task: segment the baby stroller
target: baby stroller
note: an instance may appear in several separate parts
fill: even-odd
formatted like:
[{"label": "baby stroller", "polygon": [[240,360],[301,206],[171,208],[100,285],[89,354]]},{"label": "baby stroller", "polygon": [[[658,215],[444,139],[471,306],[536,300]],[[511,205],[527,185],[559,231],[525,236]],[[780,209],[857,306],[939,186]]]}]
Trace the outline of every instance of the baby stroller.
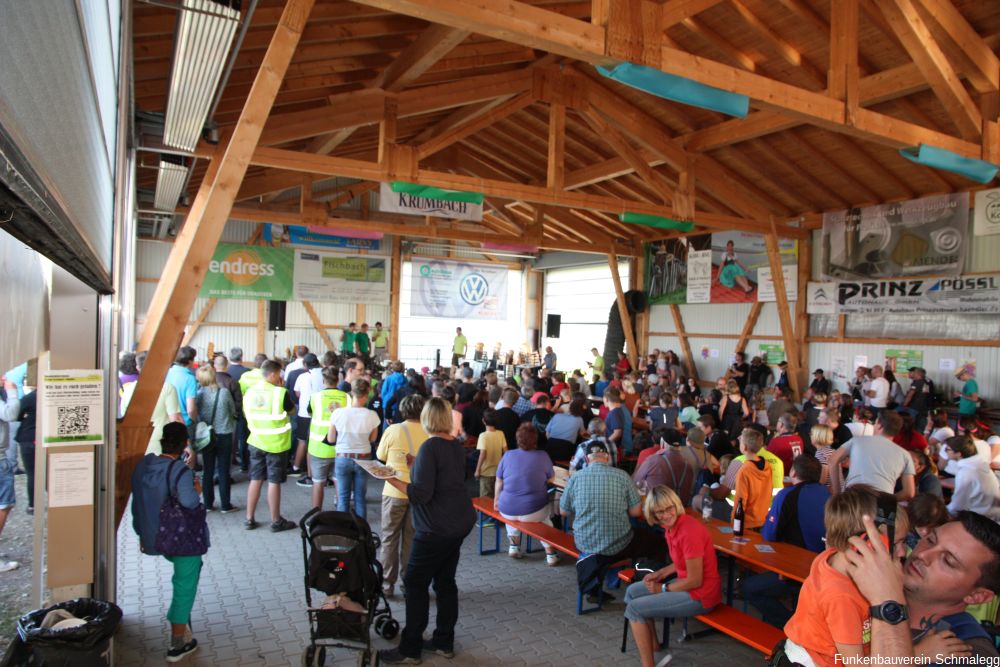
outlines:
[{"label": "baby stroller", "polygon": [[[388,603],[382,591],[383,569],[376,556],[380,543],[378,536],[373,534],[368,523],[353,512],[321,511],[315,507],[300,520],[305,570],[305,593],[310,623],[310,643],[303,655],[303,667],[321,667],[325,661],[327,648],[337,647],[358,651],[358,667],[378,664],[377,652],[373,650],[370,633],[371,627],[384,638],[392,639],[399,633],[399,624],[392,617]],[[328,596],[322,608],[314,608],[312,600],[313,590],[320,591]]]}]

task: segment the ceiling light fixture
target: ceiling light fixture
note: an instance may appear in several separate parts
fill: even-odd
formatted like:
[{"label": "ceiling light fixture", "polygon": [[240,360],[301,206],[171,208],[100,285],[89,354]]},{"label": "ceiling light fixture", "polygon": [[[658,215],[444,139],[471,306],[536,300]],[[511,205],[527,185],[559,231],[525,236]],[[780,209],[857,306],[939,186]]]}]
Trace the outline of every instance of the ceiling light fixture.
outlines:
[{"label": "ceiling light fixture", "polygon": [[188,170],[185,165],[162,158],[159,164],[154,200],[154,207],[159,211],[173,212],[181,196],[186,180]]}]

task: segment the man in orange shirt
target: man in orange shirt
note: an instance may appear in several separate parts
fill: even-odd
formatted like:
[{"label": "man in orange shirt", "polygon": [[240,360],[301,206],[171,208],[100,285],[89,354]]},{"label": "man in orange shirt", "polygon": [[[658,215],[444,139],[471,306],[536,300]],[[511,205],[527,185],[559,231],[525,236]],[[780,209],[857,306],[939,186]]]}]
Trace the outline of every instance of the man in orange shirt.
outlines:
[{"label": "man in orange shirt", "polygon": [[736,478],[734,509],[742,499],[745,515],[745,526],[754,529],[764,525],[772,501],[772,472],[769,463],[758,454],[764,445],[763,436],[755,429],[745,428],[740,435],[740,449],[745,458]]}]

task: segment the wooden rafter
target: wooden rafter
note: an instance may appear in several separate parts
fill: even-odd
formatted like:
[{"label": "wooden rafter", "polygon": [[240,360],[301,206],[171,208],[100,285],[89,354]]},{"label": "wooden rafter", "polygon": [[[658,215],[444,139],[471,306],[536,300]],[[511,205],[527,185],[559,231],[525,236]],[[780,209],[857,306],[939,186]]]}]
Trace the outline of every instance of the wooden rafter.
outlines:
[{"label": "wooden rafter", "polygon": [[800,390],[800,353],[791,318],[782,268],[779,241],[775,234],[765,234],[765,240],[774,288],[782,337],[788,363],[788,375],[792,391],[796,397],[801,397]]},{"label": "wooden rafter", "polygon": [[736,65],[752,72],[757,70],[757,63],[751,55],[738,48],[720,34],[697,19],[690,17],[683,20],[680,24],[706,42]]},{"label": "wooden rafter", "polygon": [[720,0],[672,0],[664,5],[662,19],[662,28],[666,30],[675,25],[693,17],[697,14],[710,8],[722,1]]},{"label": "wooden rafter", "polygon": [[637,173],[645,184],[658,195],[662,202],[669,203],[672,199],[671,187],[663,182],[662,178],[646,161],[636,148],[631,145],[625,137],[609,124],[601,114],[592,108],[582,110],[583,117],[598,136],[611,146],[614,151]]},{"label": "wooden rafter", "polygon": [[858,85],[858,59],[859,8],[857,0],[833,0],[831,4],[830,41],[830,65],[828,83],[828,93],[842,100],[850,101],[849,106],[856,106],[860,103]]},{"label": "wooden rafter", "polygon": [[669,307],[674,324],[676,334],[679,340],[683,358],[683,362],[687,370],[688,377],[693,378],[698,382],[698,374],[697,369],[688,338],[679,305],[674,304],[670,304]]},{"label": "wooden rafter", "polygon": [[182,340],[181,345],[188,345],[204,322],[217,302],[217,298],[209,298],[206,302],[201,311],[190,325]]},{"label": "wooden rafter", "polygon": [[615,290],[617,304],[628,349],[627,356],[632,367],[637,369],[638,350],[629,312],[626,304],[619,271],[617,253],[609,252],[607,256],[611,275]]},{"label": "wooden rafter", "polygon": [[303,300],[302,303],[305,310],[318,334],[326,345],[328,350],[336,350],[337,346],[333,342],[310,301]]},{"label": "wooden rafter", "polygon": [[817,88],[824,88],[826,84],[826,78],[821,71],[804,57],[799,49],[792,45],[763,21],[740,0],[728,0],[728,4],[733,7],[746,23],[789,64],[800,69],[813,86]]},{"label": "wooden rafter", "polygon": [[566,128],[566,107],[562,104],[556,103],[550,105],[547,165],[547,177],[546,181],[547,187],[558,190],[565,188],[565,150]]},{"label": "wooden rafter", "polygon": [[530,91],[526,91],[488,111],[480,114],[454,127],[448,131],[438,135],[420,144],[415,147],[418,159],[422,160],[467,137],[491,125],[520,111],[535,102],[534,94]]},{"label": "wooden rafter", "polygon": [[1000,88],[1000,59],[958,10],[951,0],[917,0],[944,30],[973,65],[969,73],[969,78],[976,90],[982,93],[996,91]]}]

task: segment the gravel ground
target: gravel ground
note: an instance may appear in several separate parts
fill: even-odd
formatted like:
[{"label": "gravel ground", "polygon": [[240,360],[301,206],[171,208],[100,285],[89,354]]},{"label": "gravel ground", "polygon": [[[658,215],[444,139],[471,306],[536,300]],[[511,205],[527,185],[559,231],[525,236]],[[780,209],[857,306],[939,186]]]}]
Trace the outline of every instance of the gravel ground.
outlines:
[{"label": "gravel ground", "polygon": [[0,561],[16,561],[21,564],[19,568],[10,572],[0,573],[0,657],[4,653],[15,635],[17,619],[30,610],[30,594],[32,575],[33,524],[34,517],[26,514],[26,477],[19,474],[16,478],[17,503],[8,517],[6,525],[0,538]]}]

